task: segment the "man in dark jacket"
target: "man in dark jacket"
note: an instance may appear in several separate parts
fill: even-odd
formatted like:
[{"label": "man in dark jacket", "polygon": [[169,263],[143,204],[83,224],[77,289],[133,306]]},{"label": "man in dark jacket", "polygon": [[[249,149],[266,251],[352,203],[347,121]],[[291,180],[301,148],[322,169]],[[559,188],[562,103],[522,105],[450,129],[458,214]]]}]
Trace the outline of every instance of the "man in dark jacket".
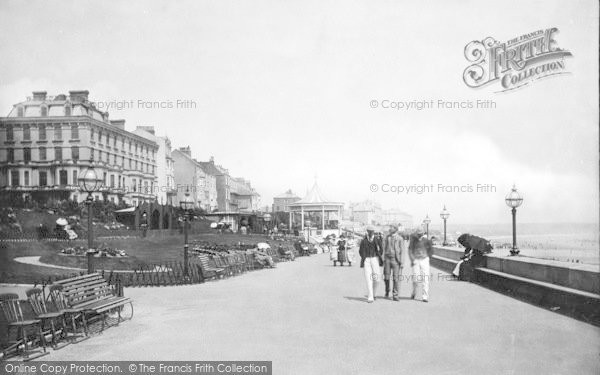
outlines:
[{"label": "man in dark jacket", "polygon": [[383,247],[381,241],[375,236],[373,227],[367,227],[367,234],[360,243],[359,252],[361,259],[361,268],[364,268],[364,273],[367,285],[368,293],[367,302],[372,303],[375,299],[378,282],[381,277],[380,267],[383,263],[382,257]]}]

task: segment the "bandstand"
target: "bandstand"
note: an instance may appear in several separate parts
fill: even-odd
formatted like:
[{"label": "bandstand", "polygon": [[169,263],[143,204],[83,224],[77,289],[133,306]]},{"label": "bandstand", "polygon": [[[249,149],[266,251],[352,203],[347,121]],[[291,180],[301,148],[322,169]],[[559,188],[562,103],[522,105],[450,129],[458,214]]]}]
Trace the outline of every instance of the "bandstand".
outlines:
[{"label": "bandstand", "polygon": [[[311,223],[314,221],[320,222],[320,226],[315,227],[316,231],[316,236],[325,237],[330,234],[340,235],[340,226],[342,215],[343,203],[339,202],[330,201],[324,198],[316,182],[312,188],[304,198],[289,205],[289,217],[291,227],[294,227],[295,217],[300,215],[300,227],[302,232],[309,240],[311,235]],[[305,225],[308,220],[309,225]]]}]

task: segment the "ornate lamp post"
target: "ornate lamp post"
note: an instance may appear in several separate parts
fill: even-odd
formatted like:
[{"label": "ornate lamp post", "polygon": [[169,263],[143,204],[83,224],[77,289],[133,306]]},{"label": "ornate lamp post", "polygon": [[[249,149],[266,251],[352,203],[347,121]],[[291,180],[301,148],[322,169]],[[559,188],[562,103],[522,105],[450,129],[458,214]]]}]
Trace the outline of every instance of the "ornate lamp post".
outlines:
[{"label": "ornate lamp post", "polygon": [[194,203],[189,193],[189,189],[187,189],[184,198],[180,202],[180,206],[183,211],[184,219],[184,276],[188,277],[189,274],[188,269],[188,251],[189,247],[188,240],[188,225],[190,213],[193,208]]},{"label": "ornate lamp post", "polygon": [[102,181],[92,166],[90,166],[79,175],[78,180],[78,184],[81,190],[87,193],[88,195],[85,201],[88,212],[88,249],[87,253],[88,273],[94,272],[93,263],[93,257],[96,252],[93,246],[93,229],[92,225],[93,213],[93,204],[94,200],[93,193],[99,191],[102,185]]},{"label": "ornate lamp post", "polygon": [[425,224],[426,237],[429,238],[429,225],[431,222],[431,221],[427,214],[425,219],[423,221],[424,226]]},{"label": "ornate lamp post", "polygon": [[516,208],[522,205],[523,199],[516,188],[514,184],[510,192],[506,195],[505,200],[507,206],[512,208],[512,223],[513,241],[513,245],[510,251],[510,255],[519,255],[519,249],[517,248],[516,235]]},{"label": "ornate lamp post", "polygon": [[449,219],[450,214],[446,208],[445,204],[444,207],[440,214],[440,216],[443,220],[444,222],[444,231],[443,246],[447,246],[447,237],[446,224],[448,217]]}]

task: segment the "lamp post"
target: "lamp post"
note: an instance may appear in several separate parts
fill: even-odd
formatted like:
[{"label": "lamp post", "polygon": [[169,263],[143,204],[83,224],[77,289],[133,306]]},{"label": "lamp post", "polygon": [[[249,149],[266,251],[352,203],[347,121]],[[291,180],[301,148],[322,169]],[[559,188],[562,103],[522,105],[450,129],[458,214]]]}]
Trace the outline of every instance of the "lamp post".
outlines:
[{"label": "lamp post", "polygon": [[194,203],[189,193],[189,189],[186,190],[184,197],[182,201],[180,201],[180,206],[183,211],[184,219],[184,277],[188,277],[189,273],[188,268],[188,251],[189,247],[188,240],[188,228],[189,216],[190,212],[193,208]]},{"label": "lamp post", "polygon": [[96,252],[93,246],[93,229],[92,225],[93,213],[93,204],[94,200],[93,196],[93,192],[99,191],[102,182],[91,164],[87,169],[82,172],[78,178],[78,184],[81,190],[87,193],[88,195],[85,201],[88,213],[88,242],[87,259],[88,273],[94,272],[93,261],[93,257]]},{"label": "lamp post", "polygon": [[440,214],[440,217],[443,219],[444,223],[444,229],[443,246],[447,246],[447,239],[446,224],[447,220],[450,215],[450,214],[446,208],[445,204],[444,207]]},{"label": "lamp post", "polygon": [[511,251],[510,249],[510,254],[514,256],[519,254],[519,249],[517,248],[516,235],[516,209],[523,203],[523,199],[516,188],[514,184],[510,192],[506,195],[505,200],[507,206],[512,208],[512,223],[513,241],[513,245]]},{"label": "lamp post", "polygon": [[431,221],[427,213],[425,220],[424,218],[423,223],[425,226],[426,236],[429,240],[429,225]]}]

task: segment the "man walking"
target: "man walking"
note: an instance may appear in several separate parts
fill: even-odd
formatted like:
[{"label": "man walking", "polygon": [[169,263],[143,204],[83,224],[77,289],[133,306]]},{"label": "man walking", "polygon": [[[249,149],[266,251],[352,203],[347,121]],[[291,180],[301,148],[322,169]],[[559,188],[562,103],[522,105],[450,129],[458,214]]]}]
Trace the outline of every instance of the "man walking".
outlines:
[{"label": "man walking", "polygon": [[409,251],[409,255],[413,269],[413,289],[411,297],[414,300],[417,287],[419,282],[423,282],[422,295],[422,302],[428,302],[429,296],[429,286],[430,270],[429,259],[433,252],[432,243],[424,234],[416,232],[410,235]]},{"label": "man walking", "polygon": [[359,252],[361,259],[361,268],[364,268],[364,273],[367,285],[368,293],[367,302],[371,303],[374,302],[378,283],[380,276],[380,267],[383,263],[381,258],[382,254],[382,243],[374,236],[374,227],[367,227],[367,234],[360,243]]},{"label": "man walking", "polygon": [[401,236],[398,232],[398,228],[392,225],[389,230],[389,234],[385,237],[384,256],[384,270],[385,292],[385,297],[389,299],[390,285],[390,276],[392,276],[393,286],[393,300],[398,302],[399,298],[400,278],[403,265],[404,242]]}]

